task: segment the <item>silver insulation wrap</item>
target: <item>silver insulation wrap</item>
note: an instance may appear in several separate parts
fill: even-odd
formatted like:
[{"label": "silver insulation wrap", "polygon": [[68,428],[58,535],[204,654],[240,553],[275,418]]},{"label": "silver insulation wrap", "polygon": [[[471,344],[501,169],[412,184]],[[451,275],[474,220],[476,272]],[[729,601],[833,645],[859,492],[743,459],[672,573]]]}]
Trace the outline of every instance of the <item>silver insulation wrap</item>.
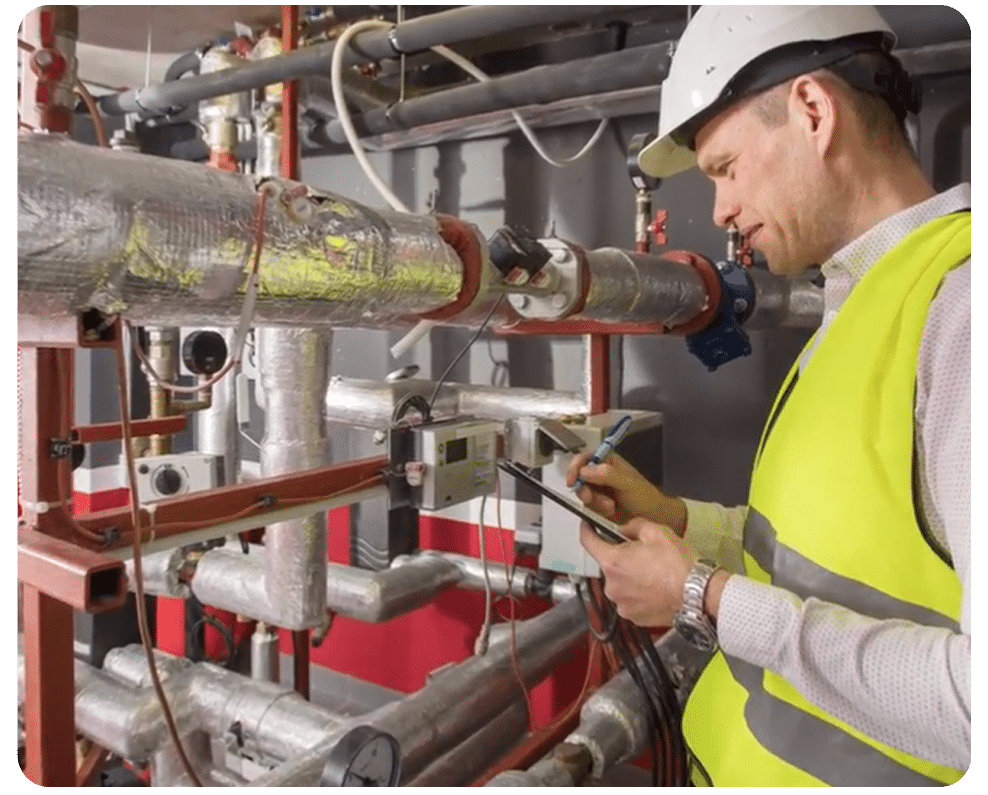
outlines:
[{"label": "silver insulation wrap", "polygon": [[[18,138],[18,282],[20,314],[46,316],[91,308],[125,316],[141,324],[235,326],[241,314],[249,266],[244,257],[254,238],[256,195],[254,178],[194,164],[87,146],[37,133]],[[277,195],[267,198],[256,323],[301,326],[387,326],[404,317],[434,310],[451,303],[460,292],[463,263],[439,235],[433,218],[368,208],[339,196],[305,189],[297,183],[272,179]],[[284,191],[299,188],[306,194],[289,200]]]},{"label": "silver insulation wrap", "polygon": [[[448,383],[441,387],[433,408],[434,414],[440,417],[467,416],[498,421],[503,421],[520,416],[531,416],[561,420],[582,418],[588,413],[585,401],[573,393],[541,389],[505,388],[478,385]],[[325,406],[326,420],[359,427],[380,428],[390,424],[394,409],[403,398],[413,394],[430,398],[436,382],[411,379],[389,382],[382,382],[333,376],[326,392]]]},{"label": "silver insulation wrap", "polygon": [[[265,434],[260,446],[261,474],[266,477],[315,468],[330,463],[329,439],[323,417],[323,402],[328,381],[332,330],[259,328],[256,333],[260,386],[265,396]],[[265,585],[269,603],[275,606],[281,619],[279,626],[294,629],[318,626],[325,621],[326,589],[326,512],[319,512],[308,517],[269,525],[265,534],[266,564]]]},{"label": "silver insulation wrap", "polygon": [[707,306],[707,292],[697,271],[690,266],[654,255],[631,252],[615,248],[603,248],[585,252],[590,272],[590,285],[584,310],[570,319],[584,319],[610,322],[656,322],[671,327],[689,321]]}]

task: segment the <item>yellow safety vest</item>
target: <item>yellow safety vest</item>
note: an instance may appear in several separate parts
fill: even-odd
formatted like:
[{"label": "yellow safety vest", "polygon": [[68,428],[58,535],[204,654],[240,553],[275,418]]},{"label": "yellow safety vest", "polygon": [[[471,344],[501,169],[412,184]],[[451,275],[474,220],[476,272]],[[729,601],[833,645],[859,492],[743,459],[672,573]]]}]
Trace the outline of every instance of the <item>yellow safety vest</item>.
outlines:
[{"label": "yellow safety vest", "polygon": [[[924,538],[914,501],[914,402],[918,352],[930,304],[946,273],[970,257],[970,212],[941,217],[914,232],[876,263],[854,288],[801,375],[794,365],[769,416],[752,478],[744,540],[746,575],[782,587],[805,599],[812,596],[878,619],[896,618],[957,631],[962,591],[956,574]],[[698,764],[693,782],[727,786],[859,786],[952,784],[963,772],[927,762],[878,742],[807,701],[783,677],[718,651],[688,698],[683,720],[684,737]]]}]

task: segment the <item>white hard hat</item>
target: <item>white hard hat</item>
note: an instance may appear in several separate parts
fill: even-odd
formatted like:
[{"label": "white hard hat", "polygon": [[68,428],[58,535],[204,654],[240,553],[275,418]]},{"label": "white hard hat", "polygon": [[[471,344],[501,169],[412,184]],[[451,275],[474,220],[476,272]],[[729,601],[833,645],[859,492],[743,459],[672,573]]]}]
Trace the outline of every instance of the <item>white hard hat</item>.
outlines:
[{"label": "white hard hat", "polygon": [[[741,97],[830,64],[861,50],[881,48],[890,52],[896,41],[895,34],[873,6],[702,6],[692,19],[676,47],[667,78],[662,82],[658,137],[638,155],[640,167],[646,174],[664,178],[695,166],[696,158],[690,146],[698,119],[707,120]],[[748,72],[760,72],[754,78]],[[772,52],[774,57],[761,58]],[[784,61],[780,66],[776,55]]]}]

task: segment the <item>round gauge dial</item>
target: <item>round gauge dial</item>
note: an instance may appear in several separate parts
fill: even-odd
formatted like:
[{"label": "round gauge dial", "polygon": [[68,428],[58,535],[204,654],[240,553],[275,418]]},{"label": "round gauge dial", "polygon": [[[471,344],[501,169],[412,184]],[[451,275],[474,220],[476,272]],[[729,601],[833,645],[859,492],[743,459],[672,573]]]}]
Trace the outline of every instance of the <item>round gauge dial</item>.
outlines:
[{"label": "round gauge dial", "polygon": [[400,746],[395,738],[370,726],[360,726],[347,733],[339,742],[328,759],[324,768],[321,782],[323,786],[367,786],[386,787],[397,786],[401,770],[401,759]]}]

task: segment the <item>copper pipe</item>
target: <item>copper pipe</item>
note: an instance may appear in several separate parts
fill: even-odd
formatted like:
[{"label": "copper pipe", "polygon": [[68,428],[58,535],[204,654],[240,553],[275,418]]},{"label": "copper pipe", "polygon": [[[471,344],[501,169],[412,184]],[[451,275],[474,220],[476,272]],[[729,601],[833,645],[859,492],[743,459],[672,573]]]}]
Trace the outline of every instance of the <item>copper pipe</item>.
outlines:
[{"label": "copper pipe", "polygon": [[[287,81],[282,84],[282,104],[281,111],[282,137],[280,155],[281,175],[288,179],[297,180],[299,176],[298,142],[297,138],[298,120],[298,81]],[[294,661],[294,688],[303,698],[310,699],[310,650],[308,630],[296,630],[291,632]],[[299,15],[297,5],[281,5],[281,31],[283,53],[289,53],[297,48]]]},{"label": "copper pipe", "polygon": [[[285,81],[282,87],[282,122],[281,175],[287,179],[298,180],[299,174],[297,129],[298,131],[298,81]],[[298,5],[283,5],[281,9],[283,50],[286,55],[297,48],[298,38]]]}]

